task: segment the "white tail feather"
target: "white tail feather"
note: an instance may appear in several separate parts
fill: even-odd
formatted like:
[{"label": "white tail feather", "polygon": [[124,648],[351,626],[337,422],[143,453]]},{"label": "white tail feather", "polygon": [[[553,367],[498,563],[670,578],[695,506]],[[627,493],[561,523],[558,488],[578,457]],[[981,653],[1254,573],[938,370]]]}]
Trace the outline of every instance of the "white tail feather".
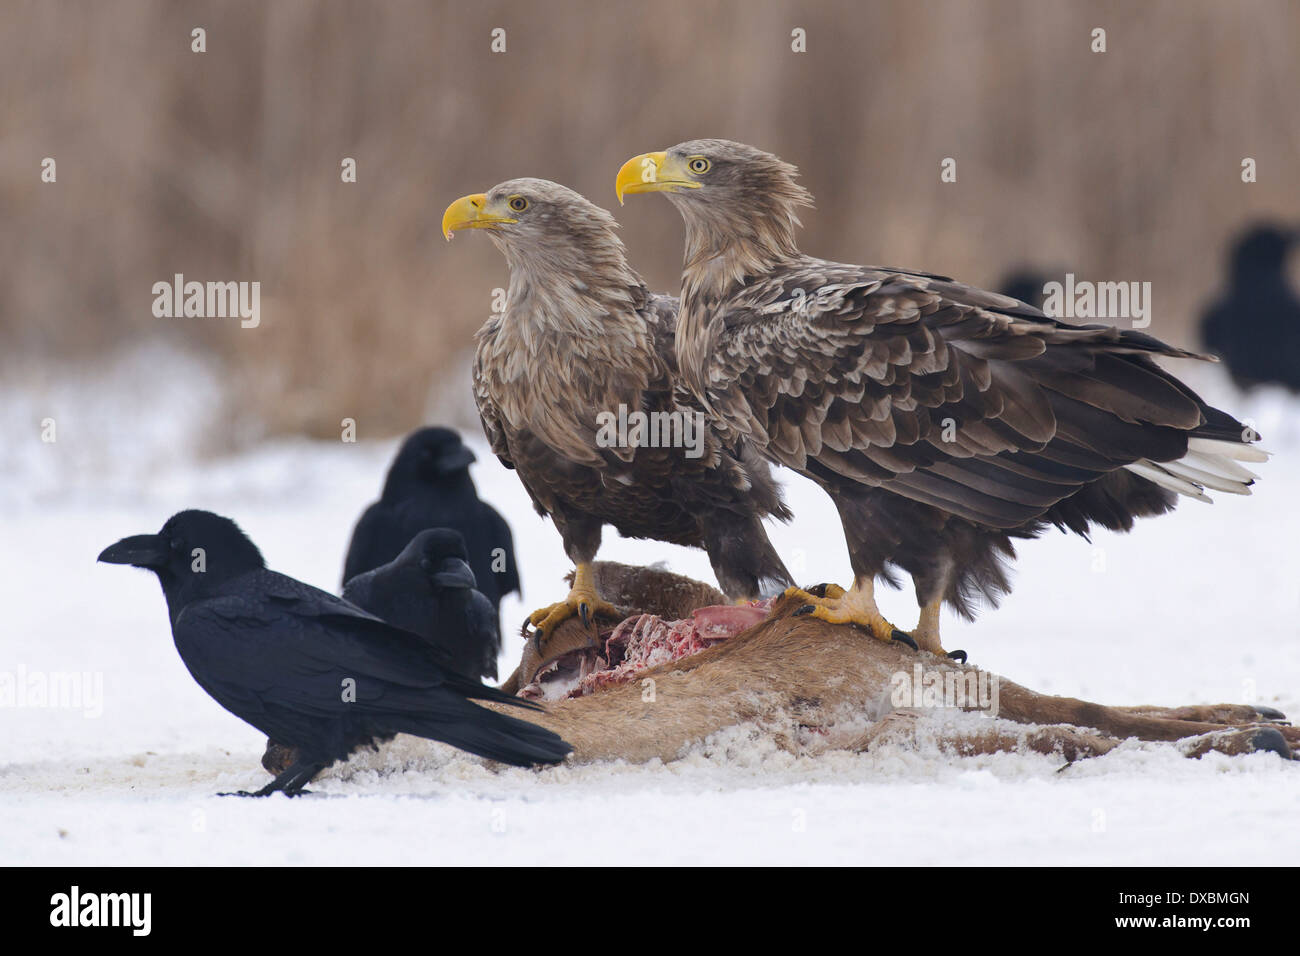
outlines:
[{"label": "white tail feather", "polygon": [[1232,494],[1250,495],[1249,483],[1215,474],[1193,466],[1185,461],[1162,462],[1160,467],[1176,476],[1205,487]]},{"label": "white tail feather", "polygon": [[1181,460],[1199,469],[1228,478],[1233,478],[1248,482],[1257,480],[1259,476],[1228,458],[1203,454],[1195,452],[1189,452]]},{"label": "white tail feather", "polygon": [[1162,486],[1183,495],[1212,504],[1212,499],[1205,494],[1201,486],[1191,481],[1172,474],[1160,465],[1148,460],[1144,460],[1124,466],[1129,470]]},{"label": "white tail feather", "polygon": [[1219,456],[1242,461],[1266,462],[1270,454],[1254,445],[1238,442],[1196,437],[1188,438],[1188,451],[1215,456]]}]

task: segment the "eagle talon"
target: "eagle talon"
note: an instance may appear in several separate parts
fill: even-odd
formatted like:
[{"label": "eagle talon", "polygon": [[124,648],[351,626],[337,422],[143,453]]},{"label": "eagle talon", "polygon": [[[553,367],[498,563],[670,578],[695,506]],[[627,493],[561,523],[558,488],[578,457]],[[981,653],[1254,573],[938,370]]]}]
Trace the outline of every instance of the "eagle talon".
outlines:
[{"label": "eagle talon", "polygon": [[798,597],[815,605],[820,605],[840,600],[847,592],[841,587],[833,583],[820,583],[806,589],[798,587],[790,587],[785,590],[784,597]]},{"label": "eagle talon", "polygon": [[624,616],[620,609],[599,597],[595,590],[589,565],[581,564],[576,568],[573,586],[564,600],[532,612],[528,620],[535,629],[531,635],[534,650],[542,660],[546,657],[544,646],[559,625],[570,618],[577,616],[585,628],[593,632],[597,631],[596,618],[601,615],[617,619]]},{"label": "eagle talon", "polygon": [[968,657],[967,652],[961,649],[947,652],[947,657],[953,660],[963,664],[967,663]]},{"label": "eagle talon", "polygon": [[[793,612],[793,616],[811,615],[832,624],[848,624],[860,627],[879,640],[903,643],[915,650],[920,650],[911,635],[896,628],[882,616],[876,607],[872,596],[870,579],[859,579],[852,590],[846,591],[834,584],[817,585],[808,591],[798,588],[789,588],[784,594],[801,598],[807,602]],[[823,591],[824,596],[819,595],[817,591]]]},{"label": "eagle talon", "polygon": [[842,598],[845,593],[845,589],[834,583],[820,583],[806,590],[807,592],[815,597],[834,600]]},{"label": "eagle talon", "polygon": [[890,641],[895,642],[902,643],[910,647],[914,651],[919,651],[919,647],[910,634],[894,627],[890,636]]}]

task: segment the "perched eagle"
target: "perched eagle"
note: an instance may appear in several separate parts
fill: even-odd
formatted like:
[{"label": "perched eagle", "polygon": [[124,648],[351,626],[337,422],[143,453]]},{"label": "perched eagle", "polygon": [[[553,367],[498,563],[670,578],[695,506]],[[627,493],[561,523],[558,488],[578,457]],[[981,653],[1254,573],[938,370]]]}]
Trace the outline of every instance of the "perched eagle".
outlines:
[{"label": "perched eagle", "polygon": [[[721,588],[733,599],[750,599],[777,592],[793,582],[762,528],[763,517],[791,518],[765,461],[743,442],[722,443],[700,410],[677,403],[674,345],[677,299],[652,293],[629,265],[612,216],[568,188],[542,179],[520,178],[453,202],[445,212],[442,229],[449,240],[457,229],[482,228],[507,259],[510,275],[504,311],[493,315],[479,332],[474,377],[475,398],[493,452],[518,474],[539,513],[550,516],[577,571],[567,599],[529,616],[544,641],[566,617],[618,612],[596,594],[590,569],[606,523],[628,537],[654,539],[706,549]],[[633,428],[616,429],[611,423],[632,420]]]},{"label": "perched eagle", "polygon": [[766,456],[815,480],[833,498],[841,516],[855,579],[851,590],[808,599],[813,614],[830,622],[860,624],[882,639],[911,640],[883,618],[874,601],[873,581],[899,567],[913,577],[921,618],[911,637],[924,649],[940,653],[939,610],[945,601],[969,619],[976,594],[993,602],[1010,588],[1001,559],[1014,557],[1012,539],[1037,536],[1050,524],[1086,536],[1091,525],[1128,531],[1136,517],[1167,512],[1179,493],[1208,501],[1205,488],[1244,494],[1255,476],[1236,462],[1265,460],[1266,454],[1248,444],[1258,436],[1156,365],[1152,357],[1198,357],[1136,331],[1061,323],[1016,300],[924,272],[830,262],[803,255],[796,246],[797,210],[812,203],[793,166],[753,147],[721,140],[698,140],[630,159],[617,174],[616,194],[664,191],[686,221],[686,249],[676,349],[681,379],[708,412],[724,441],[747,440]]}]

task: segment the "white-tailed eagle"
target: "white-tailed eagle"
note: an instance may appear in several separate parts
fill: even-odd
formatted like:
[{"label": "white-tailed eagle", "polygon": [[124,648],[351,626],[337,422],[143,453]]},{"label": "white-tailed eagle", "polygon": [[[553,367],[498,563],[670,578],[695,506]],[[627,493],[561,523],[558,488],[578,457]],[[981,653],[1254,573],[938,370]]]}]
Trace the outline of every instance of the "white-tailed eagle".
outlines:
[{"label": "white-tailed eagle", "polygon": [[700,410],[678,402],[674,345],[677,299],[652,293],[629,265],[612,216],[569,188],[544,180],[522,177],[455,201],[444,214],[443,231],[449,240],[457,229],[484,229],[507,260],[510,275],[504,310],[492,315],[479,332],[473,390],[492,451],[519,476],[539,512],[551,517],[577,570],[567,599],[529,616],[544,641],[567,616],[618,613],[596,594],[590,570],[606,523],[628,537],[653,539],[706,549],[722,590],[732,599],[752,599],[777,592],[793,583],[762,528],[763,517],[790,518],[766,461],[744,443],[723,444]]},{"label": "white-tailed eagle", "polygon": [[1206,500],[1206,489],[1246,494],[1254,476],[1238,462],[1266,460],[1251,430],[1204,400],[1153,361],[1153,357],[1200,358],[1138,331],[1062,323],[1019,301],[925,272],[831,262],[802,254],[795,243],[798,209],[812,204],[792,165],[751,146],[709,138],[629,159],[617,175],[616,194],[663,192],[680,212],[687,228],[676,350],[682,379],[726,441],[747,441],[769,458],[813,479],[832,497],[840,513],[855,579],[851,590],[808,599],[813,613],[830,622],[859,624],[883,640],[906,638],[880,614],[873,597],[873,581],[899,567],[913,577],[921,618],[912,636],[922,648],[940,653],[939,612],[944,601],[969,618],[976,594],[995,602],[1010,586],[1001,561],[1014,556],[1012,539],[1036,536],[1051,524],[1086,536],[1090,525],[1127,531],[1137,517],[1167,512],[1180,494]]}]

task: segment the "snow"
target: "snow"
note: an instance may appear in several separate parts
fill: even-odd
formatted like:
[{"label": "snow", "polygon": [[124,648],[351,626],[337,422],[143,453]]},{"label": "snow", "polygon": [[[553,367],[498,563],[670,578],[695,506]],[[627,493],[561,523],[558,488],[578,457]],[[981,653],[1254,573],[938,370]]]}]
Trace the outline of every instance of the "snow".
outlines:
[{"label": "snow", "polygon": [[[1062,760],[1028,753],[956,758],[927,746],[795,757],[746,727],[724,731],[669,765],[608,763],[543,771],[491,770],[475,758],[405,739],[325,772],[305,799],[238,800],[215,793],[262,785],[262,736],[211,701],[189,677],[171,645],[161,594],[152,575],[93,561],[100,549],[123,535],[154,530],[177,509],[202,506],[234,517],[261,547],[271,567],[334,590],[353,521],[376,494],[396,442],[266,444],[229,459],[197,459],[191,426],[210,415],[216,387],[201,365],[185,366],[185,386],[163,405],[133,389],[141,368],[165,364],[156,356],[118,358],[97,378],[60,377],[0,401],[7,436],[0,479],[6,609],[0,673],[100,675],[103,699],[65,707],[5,706],[0,791],[0,864],[854,863],[953,864],[1286,864],[1297,859],[1300,767],[1267,754],[1187,760],[1167,745],[1128,742],[1108,755],[1062,769]],[[1142,522],[1131,536],[1099,534],[1092,544],[1056,533],[1021,546],[1014,594],[973,624],[945,618],[945,646],[967,648],[974,662],[1037,690],[1113,703],[1256,702],[1300,714],[1300,510],[1300,405],[1275,391],[1239,396],[1211,369],[1195,381],[1210,398],[1254,422],[1274,455],[1249,499],[1219,495],[1213,507],[1185,500],[1173,516]],[[525,593],[502,604],[507,623],[557,596],[568,566],[553,528],[533,513],[515,476],[497,463],[474,435],[478,491],[507,515],[515,534]],[[847,581],[847,558],[832,506],[808,481],[784,475],[796,524],[772,527],[772,538],[801,581]],[[666,560],[672,570],[713,581],[704,554],[608,534],[600,557],[645,564]],[[884,612],[906,627],[916,616],[909,592],[882,592]],[[520,637],[508,633],[501,666],[507,675],[519,657]],[[50,415],[59,423],[56,443],[40,442],[40,421]]]}]

